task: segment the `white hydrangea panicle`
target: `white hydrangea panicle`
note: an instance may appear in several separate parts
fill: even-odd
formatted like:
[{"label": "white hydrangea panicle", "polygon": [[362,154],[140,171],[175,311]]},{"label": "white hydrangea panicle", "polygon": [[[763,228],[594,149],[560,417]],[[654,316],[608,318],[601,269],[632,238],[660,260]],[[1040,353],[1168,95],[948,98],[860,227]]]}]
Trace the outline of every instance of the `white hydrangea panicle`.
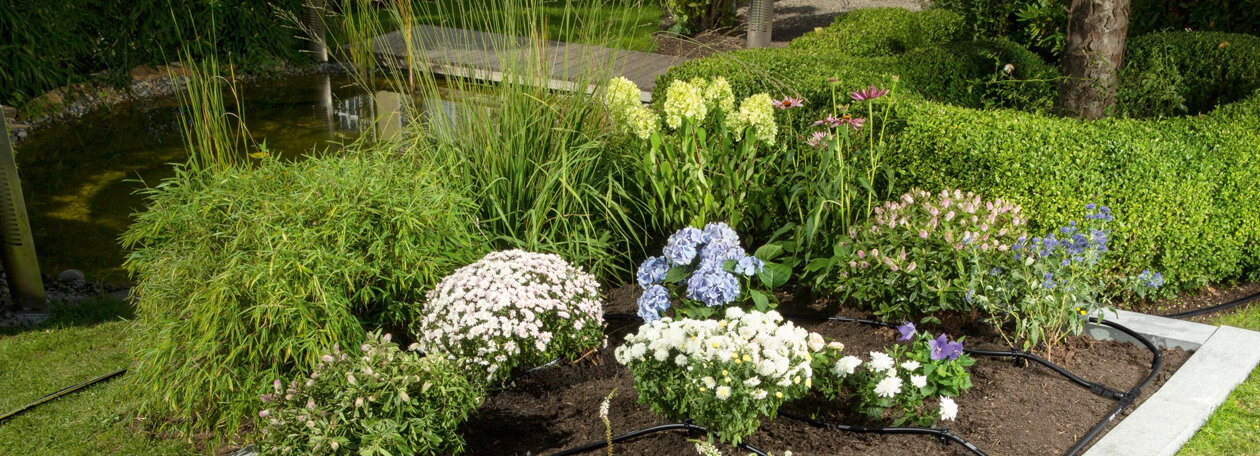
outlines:
[{"label": "white hydrangea panicle", "polygon": [[770,145],[774,145],[778,130],[774,115],[774,101],[767,93],[759,93],[745,99],[740,102],[739,110],[726,118],[726,126],[735,131],[735,136],[738,140],[743,138],[745,129],[751,128],[755,139]]},{"label": "white hydrangea panicle", "polygon": [[720,110],[724,113],[730,113],[733,111],[735,98],[731,87],[728,81],[722,76],[718,76],[708,83],[704,93],[707,104],[707,109],[711,111]]},{"label": "white hydrangea panicle", "polygon": [[[490,253],[478,261],[457,270],[443,279],[428,293],[418,325],[417,343],[422,351],[462,362],[465,368],[481,371],[488,381],[504,378],[514,368],[545,363],[557,358],[576,356],[576,351],[599,347],[603,342],[602,320],[603,312],[595,278],[556,255],[510,250]],[[621,347],[615,355],[628,360],[642,359],[647,353],[646,347]]]},{"label": "white hydrangea panicle", "polygon": [[603,95],[603,101],[608,111],[613,118],[619,122],[624,122],[626,112],[633,107],[641,107],[641,91],[635,83],[624,77],[619,76],[610,80],[606,89]]},{"label": "white hydrangea panicle", "polygon": [[698,87],[689,82],[681,80],[674,80],[667,89],[663,108],[666,125],[673,129],[681,127],[683,120],[688,119],[698,122],[705,120],[708,112],[702,87]]}]

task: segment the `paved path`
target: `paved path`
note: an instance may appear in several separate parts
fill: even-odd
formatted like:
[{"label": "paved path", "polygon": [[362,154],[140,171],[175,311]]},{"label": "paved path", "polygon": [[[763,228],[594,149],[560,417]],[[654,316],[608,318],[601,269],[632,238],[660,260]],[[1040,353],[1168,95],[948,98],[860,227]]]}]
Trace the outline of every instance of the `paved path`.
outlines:
[{"label": "paved path", "polygon": [[[423,25],[412,28],[411,41],[418,67],[440,74],[500,82],[508,74],[525,74],[536,71],[546,72],[547,87],[565,90],[581,90],[579,83],[604,82],[596,80],[621,75],[633,81],[639,86],[643,100],[648,102],[657,78],[669,68],[683,62],[689,58],[551,41],[535,42],[525,38],[492,33]],[[405,67],[407,56],[406,38],[401,30],[373,38],[372,44],[377,56]],[[536,65],[541,60],[547,65]]]}]

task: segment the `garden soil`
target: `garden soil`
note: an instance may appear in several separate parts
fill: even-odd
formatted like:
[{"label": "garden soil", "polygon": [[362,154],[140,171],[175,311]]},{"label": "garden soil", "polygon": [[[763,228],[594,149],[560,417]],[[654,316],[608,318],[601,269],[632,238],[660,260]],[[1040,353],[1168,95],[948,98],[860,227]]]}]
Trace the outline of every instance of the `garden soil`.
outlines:
[{"label": "garden soil", "polygon": [[[607,325],[608,345],[574,363],[564,362],[518,376],[513,383],[491,394],[464,428],[468,455],[547,455],[605,438],[605,427],[598,415],[601,401],[615,390],[609,413],[613,436],[672,421],[654,414],[638,400],[631,373],[613,359],[612,352],[640,322],[614,320]],[[991,455],[1046,455],[1063,453],[1115,406],[1115,402],[1095,395],[1042,366],[1016,367],[1010,360],[979,358],[971,370],[974,387],[958,398],[958,421],[944,423],[952,431]],[[744,442],[779,456],[787,449],[797,456],[826,455],[969,455],[959,444],[943,445],[932,437],[919,435],[892,436],[849,433],[813,427],[805,423],[781,417],[767,422]],[[1148,374],[1151,356],[1146,349],[1127,344],[1075,338],[1051,355],[1054,361],[1081,377],[1127,391]],[[797,317],[797,323],[846,344],[845,353],[860,355],[895,344],[895,330],[854,323],[829,322]],[[614,455],[696,455],[692,440],[701,436],[672,431],[643,436],[614,446]],[[843,424],[872,424],[842,405],[815,398],[786,403],[783,409]],[[964,345],[973,348],[1007,350],[1001,338],[973,325],[946,323],[941,327],[954,335],[968,334]],[[871,315],[824,302],[780,306],[782,313],[816,317],[838,315],[867,319]],[[1152,385],[1144,390],[1138,405],[1164,383],[1191,354],[1181,350],[1164,350],[1164,365]],[[630,286],[612,290],[605,309],[611,315],[634,315],[637,288]],[[728,454],[747,454],[726,447]],[[608,454],[603,450],[588,454]]]}]

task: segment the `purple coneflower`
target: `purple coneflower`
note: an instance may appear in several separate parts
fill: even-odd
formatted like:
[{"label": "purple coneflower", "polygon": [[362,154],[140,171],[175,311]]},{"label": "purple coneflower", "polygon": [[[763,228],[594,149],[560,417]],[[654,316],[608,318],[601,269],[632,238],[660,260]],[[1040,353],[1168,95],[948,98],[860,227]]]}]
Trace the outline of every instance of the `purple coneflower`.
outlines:
[{"label": "purple coneflower", "polygon": [[802,99],[793,97],[786,97],[781,100],[774,100],[773,103],[774,107],[781,110],[802,107],[804,102]]},{"label": "purple coneflower", "polygon": [[851,98],[856,101],[872,100],[886,95],[889,91],[875,87],[873,84],[867,88],[854,92],[850,92]]},{"label": "purple coneflower", "polygon": [[807,141],[807,144],[813,147],[817,148],[825,146],[827,141],[831,136],[830,132],[822,131],[814,132],[811,136]]}]

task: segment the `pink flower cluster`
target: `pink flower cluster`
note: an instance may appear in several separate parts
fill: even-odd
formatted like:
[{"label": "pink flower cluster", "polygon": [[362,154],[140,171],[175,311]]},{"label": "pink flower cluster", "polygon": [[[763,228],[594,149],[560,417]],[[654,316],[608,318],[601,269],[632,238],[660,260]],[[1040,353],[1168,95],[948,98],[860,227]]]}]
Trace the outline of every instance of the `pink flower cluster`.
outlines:
[{"label": "pink flower cluster", "polygon": [[[899,200],[887,202],[876,208],[867,228],[868,240],[903,233],[931,244],[943,243],[957,250],[974,247],[982,251],[1008,252],[1023,232],[1020,228],[1026,221],[1020,216],[1021,208],[1017,205],[998,199],[986,201],[976,194],[955,189],[933,194],[923,190],[915,190],[901,196]],[[859,243],[856,258],[850,261],[850,267],[864,269],[875,262],[895,271],[913,272],[919,265],[912,259],[908,263],[906,250],[903,245],[894,252],[889,247],[883,252],[876,246],[867,250]]]},{"label": "pink flower cluster", "polygon": [[488,380],[507,377],[513,368],[548,362],[559,357],[567,357],[602,344],[602,307],[595,278],[556,255],[511,250],[492,253],[444,278],[428,295],[419,324],[419,349],[428,353],[441,354],[486,374]]}]

